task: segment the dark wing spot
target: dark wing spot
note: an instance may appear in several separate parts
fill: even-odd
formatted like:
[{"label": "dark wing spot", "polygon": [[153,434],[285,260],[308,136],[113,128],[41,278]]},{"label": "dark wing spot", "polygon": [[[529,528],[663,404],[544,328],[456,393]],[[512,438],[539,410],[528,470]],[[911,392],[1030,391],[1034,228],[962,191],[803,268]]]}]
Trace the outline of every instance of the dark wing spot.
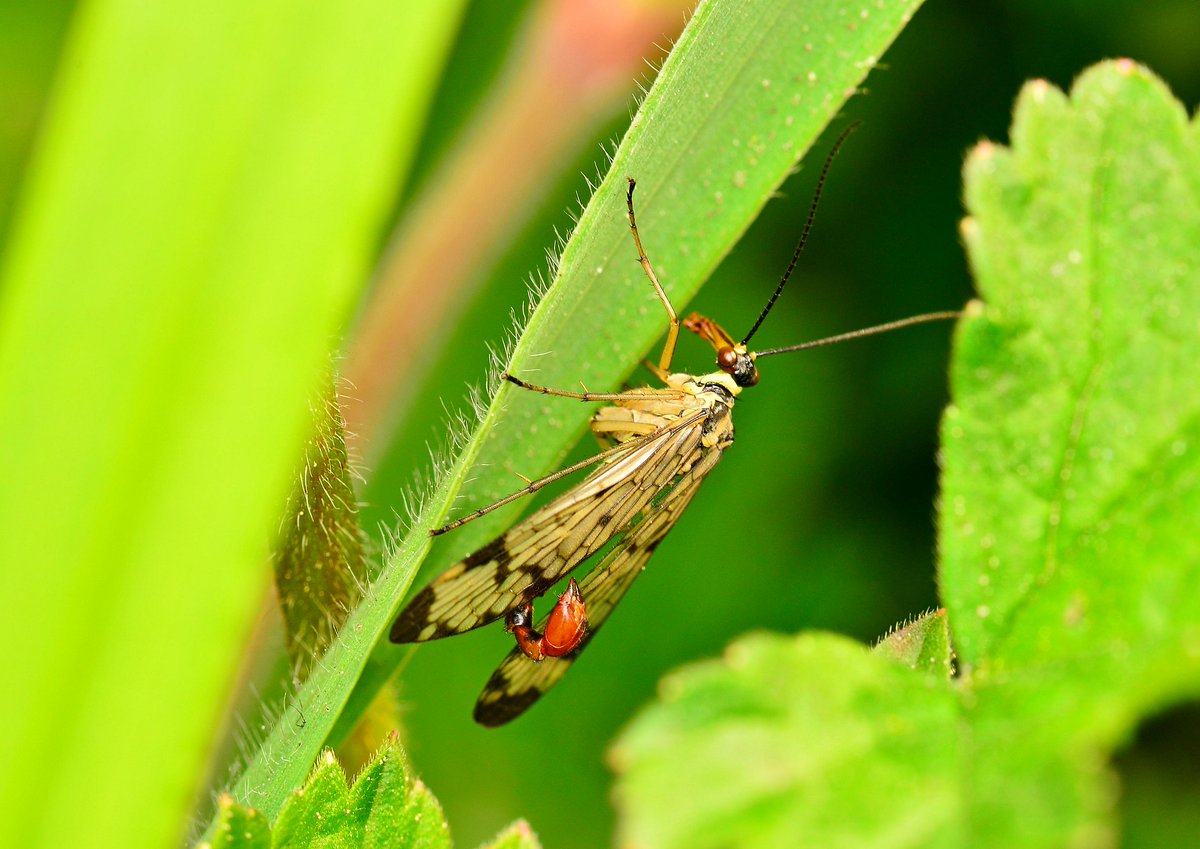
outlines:
[{"label": "dark wing spot", "polygon": [[430,612],[435,599],[434,585],[427,586],[411,600],[394,623],[390,633],[390,640],[394,643],[408,643],[417,641],[419,634],[430,622]]},{"label": "dark wing spot", "polygon": [[[525,711],[541,697],[542,691],[536,688],[531,688],[518,692],[510,692],[511,682],[498,668],[493,674],[484,689],[484,693],[476,703],[473,713],[473,718],[477,723],[486,727],[497,727],[507,723]],[[489,695],[493,695],[492,699],[484,699]]]},{"label": "dark wing spot", "polygon": [[504,566],[512,559],[506,547],[505,536],[501,535],[449,569],[419,592],[402,611],[391,629],[390,640],[395,643],[408,643],[418,641],[422,632],[431,624],[438,624],[435,632],[425,639],[439,639],[459,632],[434,621],[431,612],[437,600],[439,588],[456,581],[471,580],[470,573],[475,569],[495,563],[497,567],[493,578],[498,587],[508,573]]},{"label": "dark wing spot", "polygon": [[495,561],[500,567],[510,562],[511,556],[507,549],[505,536],[502,535],[471,554],[462,563],[465,571]]}]

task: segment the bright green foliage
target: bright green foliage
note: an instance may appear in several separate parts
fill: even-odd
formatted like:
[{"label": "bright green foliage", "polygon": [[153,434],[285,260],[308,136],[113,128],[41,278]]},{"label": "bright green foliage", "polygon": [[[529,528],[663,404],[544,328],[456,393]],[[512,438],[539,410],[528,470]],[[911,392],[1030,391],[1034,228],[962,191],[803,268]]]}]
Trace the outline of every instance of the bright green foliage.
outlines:
[{"label": "bright green foliage", "polygon": [[966,240],[984,302],[972,305],[960,328],[953,372],[953,403],[945,416],[940,579],[957,654],[959,678],[945,678],[946,647],[939,641],[932,657],[897,644],[901,631],[884,640],[881,651],[917,667],[911,670],[825,636],[748,640],[732,647],[725,661],[687,670],[666,685],[664,701],[637,720],[616,750],[627,841],[658,846],[930,846],[1017,847],[1109,844],[1114,838],[1115,781],[1103,763],[1144,717],[1200,690],[1200,546],[1193,520],[1200,512],[1200,253],[1200,148],[1195,125],[1156,77],[1130,62],[1104,63],[1081,76],[1069,98],[1041,81],[1026,86],[1015,111],[1012,150],[981,144],[966,163]]},{"label": "bright green foliage", "polygon": [[[324,752],[303,786],[288,797],[270,830],[261,814],[242,808],[227,797],[221,799],[211,849],[301,849],[435,849],[451,847],[448,828],[436,799],[421,782],[410,775],[400,745],[393,736],[380,749],[349,788],[341,766],[330,751]],[[538,843],[525,824],[517,822],[488,845],[494,849],[537,849]]]},{"label": "bright green foliage", "polygon": [[391,741],[376,756],[358,777],[352,788],[348,788],[345,775],[331,752],[327,750],[322,756],[304,786],[290,796],[281,809],[273,829],[273,845],[277,847],[327,846],[332,847],[397,846],[450,846],[448,833],[435,802],[431,800],[422,784],[410,782],[401,750]]}]

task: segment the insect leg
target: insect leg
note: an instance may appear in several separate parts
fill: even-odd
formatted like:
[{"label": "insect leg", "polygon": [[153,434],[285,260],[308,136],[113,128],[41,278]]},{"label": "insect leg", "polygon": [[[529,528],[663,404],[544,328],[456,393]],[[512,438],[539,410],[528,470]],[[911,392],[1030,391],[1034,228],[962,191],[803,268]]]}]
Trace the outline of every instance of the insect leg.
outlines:
[{"label": "insect leg", "polygon": [[506,372],[501,377],[506,381],[521,388],[542,394],[577,399],[583,401],[613,401],[668,397],[682,399],[685,394],[677,390],[649,388],[636,389],[618,393],[606,393],[576,392],[553,389],[526,382]]},{"label": "insect leg", "polygon": [[660,379],[665,380],[669,372],[679,332],[679,319],[664,290],[659,282],[642,245],[636,223],[632,197],[637,182],[632,178],[628,178],[627,207],[630,227],[638,254],[638,260],[667,312],[669,320],[669,325],[666,342],[655,372]]},{"label": "insect leg", "polygon": [[625,453],[646,443],[662,437],[664,434],[676,432],[690,426],[705,417],[707,413],[703,411],[695,415],[681,420],[667,428],[656,430],[644,436],[636,437],[532,482],[523,488],[485,507],[480,508],[443,526],[430,531],[430,536],[437,536],[448,532],[532,493],[536,492],[548,485],[580,470]]}]

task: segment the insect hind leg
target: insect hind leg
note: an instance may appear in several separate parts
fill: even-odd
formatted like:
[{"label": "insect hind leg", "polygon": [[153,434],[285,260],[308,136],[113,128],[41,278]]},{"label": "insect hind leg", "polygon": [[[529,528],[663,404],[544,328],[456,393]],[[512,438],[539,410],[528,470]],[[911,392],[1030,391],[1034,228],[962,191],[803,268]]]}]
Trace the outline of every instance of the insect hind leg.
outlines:
[{"label": "insect hind leg", "polygon": [[642,244],[636,222],[633,199],[636,181],[630,176],[628,182],[627,201],[628,219],[638,256],[638,260],[668,314],[669,324],[667,338],[659,362],[656,367],[648,363],[659,378],[665,381],[666,377],[670,372],[670,368],[679,333],[680,321],[662,286],[659,282]]}]

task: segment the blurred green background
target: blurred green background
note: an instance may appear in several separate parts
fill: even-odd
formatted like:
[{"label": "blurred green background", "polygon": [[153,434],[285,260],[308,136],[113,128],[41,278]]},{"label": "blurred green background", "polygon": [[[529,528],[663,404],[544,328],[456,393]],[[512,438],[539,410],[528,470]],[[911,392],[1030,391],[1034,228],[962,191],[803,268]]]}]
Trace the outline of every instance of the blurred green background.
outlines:
[{"label": "blurred green background", "polygon": [[[527,817],[547,846],[588,846],[609,843],[613,820],[604,748],[669,668],[717,653],[735,636],[751,629],[828,629],[870,641],[904,618],[935,606],[936,427],[945,396],[948,327],[926,327],[862,342],[765,361],[761,386],[744,396],[736,411],[738,442],[568,681],[523,718],[502,730],[481,730],[469,718],[475,696],[509,643],[495,628],[420,648],[399,678],[408,750],[417,771],[442,801],[458,845],[472,846],[518,816]],[[1016,2],[929,0],[844,112],[865,125],[846,145],[829,179],[817,226],[790,290],[755,340],[762,347],[788,344],[929,310],[959,307],[972,293],[958,234],[961,157],[979,139],[1006,140],[1012,101],[1024,80],[1040,76],[1063,88],[1086,66],[1105,57],[1128,56],[1158,72],[1189,108],[1200,101],[1200,6],[1191,0]],[[589,193],[584,177],[606,167],[602,145],[622,134],[635,101],[632,78],[628,96],[558,164],[527,163],[532,175],[549,186],[511,245],[475,274],[480,291],[453,327],[438,328],[443,350],[415,376],[414,405],[384,454],[365,474],[366,525],[371,532],[392,521],[404,489],[427,462],[426,444],[442,442],[447,410],[466,409],[465,385],[479,382],[487,363],[487,344],[498,344],[510,327],[509,311],[525,302],[530,275],[546,268],[545,253]],[[33,143],[74,4],[4,0],[0,4],[0,93],[0,227],[7,229],[21,170]],[[447,150],[516,49],[528,3],[493,3],[471,2],[435,102],[411,183],[397,200],[397,215],[430,184]],[[748,328],[787,262],[809,201],[816,160],[810,156],[691,305],[740,334]],[[680,345],[677,367],[707,370],[712,353],[690,337]],[[424,578],[449,563],[429,562]]]}]

